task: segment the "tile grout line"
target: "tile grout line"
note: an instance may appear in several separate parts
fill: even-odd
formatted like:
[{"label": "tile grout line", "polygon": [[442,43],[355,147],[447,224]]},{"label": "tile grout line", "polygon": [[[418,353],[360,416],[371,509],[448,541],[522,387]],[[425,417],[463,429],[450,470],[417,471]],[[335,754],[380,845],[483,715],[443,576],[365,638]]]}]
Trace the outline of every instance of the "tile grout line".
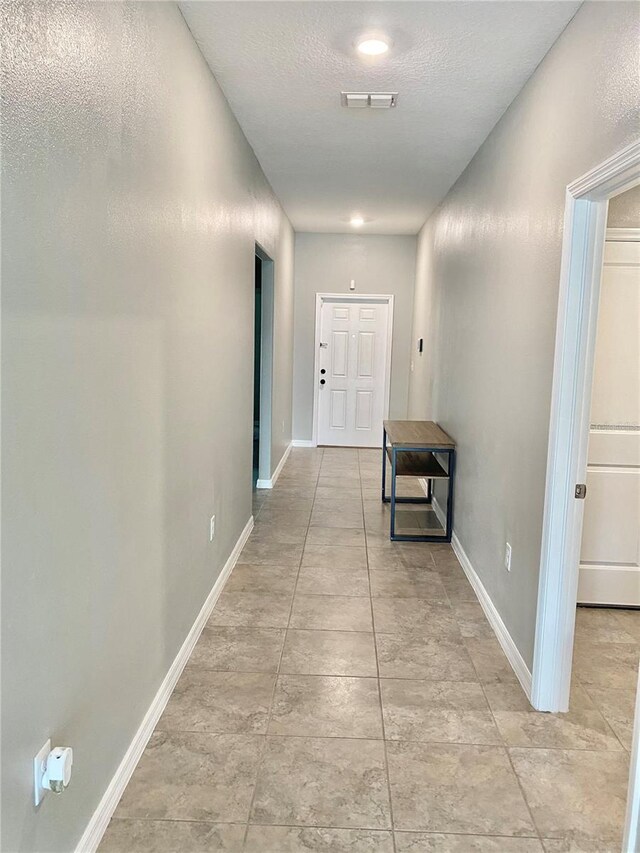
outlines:
[{"label": "tile grout line", "polygon": [[[520,778],[513,763],[509,749],[505,744],[505,749],[506,755],[515,777],[522,796],[534,828],[542,846],[544,848],[542,839],[544,839],[536,821],[533,812],[528,800]],[[484,691],[484,686],[482,685],[483,693]],[[492,715],[493,717],[493,712],[491,710]]]},{"label": "tile grout line", "polygon": [[280,674],[280,669],[285,647],[294,604],[296,591],[312,517],[324,454],[323,450],[318,467],[311,509],[304,539],[290,605],[288,618],[274,679],[274,683],[270,701],[265,729],[263,751],[257,764],[254,784],[247,816],[247,822],[243,842],[243,850],[246,845],[257,788],[258,779],[265,759],[267,748],[267,741],[277,687]]},{"label": "tile grout line", "polygon": [[376,630],[373,607],[373,600],[371,584],[371,571],[369,563],[366,522],[366,518],[364,514],[364,498],[362,492],[362,479],[360,471],[360,455],[358,450],[358,466],[360,481],[360,491],[363,516],[364,533],[370,608],[371,614],[373,639],[377,678],[376,679],[379,703],[383,750],[389,807],[390,824],[392,845],[394,853],[396,853],[395,825],[393,814],[393,806],[389,768],[389,763],[384,715],[381,691],[380,670],[379,666]]},{"label": "tile grout line", "polygon": [[616,731],[611,724],[609,720],[592,696],[587,687],[581,680],[576,677],[576,680],[579,685],[584,691],[589,699],[593,704],[594,708],[599,712],[608,727],[620,745],[623,751],[630,755],[630,750],[625,747]]},{"label": "tile grout line", "polygon": [[[113,821],[118,822],[201,824],[209,826],[231,826],[246,827],[246,821],[229,821],[192,818],[140,817],[114,817]],[[315,829],[334,829],[352,831],[365,831],[391,835],[392,830],[374,826],[362,825],[353,826],[326,824],[301,824],[280,822],[276,823],[251,824],[250,826],[257,826],[270,828]],[[514,836],[501,833],[488,833],[466,832],[455,830],[444,834],[464,838],[468,837],[497,838],[514,840],[523,839],[538,839],[538,835],[528,835]],[[395,832],[410,834],[417,833],[435,837],[444,833],[433,830],[426,830],[400,829]],[[557,838],[553,838],[550,840],[563,840]],[[543,837],[549,840],[549,835]]]},{"label": "tile grout line", "polygon": [[[481,742],[472,740],[456,741],[431,739],[427,740],[418,740],[414,738],[387,738],[386,743],[435,745],[448,747],[467,746],[475,746],[496,749],[517,749],[521,751],[537,751],[600,755],[604,753],[616,756],[623,755],[624,750],[604,750],[561,747],[542,747],[526,746],[508,747],[504,744]],[[269,737],[275,739],[293,739],[338,740],[383,741],[382,737],[347,735],[290,734],[271,733]],[[157,731],[165,734],[180,733],[218,736],[225,735],[234,735],[258,738],[267,736],[259,733],[231,732],[227,731],[214,731],[198,729],[158,729]],[[363,679],[375,680],[373,677],[347,676],[320,676],[324,677]],[[295,678],[298,674],[290,674]]]},{"label": "tile grout line", "polygon": [[497,732],[503,742],[503,749],[515,778],[537,837],[543,850],[544,846],[542,840],[542,835],[535,819],[530,805],[525,793],[522,783],[513,763],[508,746],[502,733],[498,725],[492,708],[487,696],[484,684],[481,679],[477,668],[475,662],[471,656],[469,656],[487,705],[490,714]]},{"label": "tile grout line", "polygon": [[[373,832],[381,835],[386,834],[392,835],[392,830],[372,826],[362,825],[354,826],[350,825],[312,824],[278,823],[250,824],[251,826],[271,828],[287,828],[303,830],[308,829],[320,829]],[[117,822],[138,821],[145,823],[158,823],[203,824],[209,826],[223,826],[228,827],[232,826],[245,827],[245,821],[227,821],[186,818],[136,817],[114,817],[113,820]],[[499,833],[488,834],[484,833],[469,833],[458,831],[443,833],[463,839],[469,837],[478,837],[491,839],[495,838],[515,840],[524,839],[530,840],[534,839],[539,840],[537,835],[512,836]],[[395,830],[399,833],[412,834],[417,833],[432,836],[444,834],[436,831],[426,830]],[[556,837],[550,840],[561,840]]]}]

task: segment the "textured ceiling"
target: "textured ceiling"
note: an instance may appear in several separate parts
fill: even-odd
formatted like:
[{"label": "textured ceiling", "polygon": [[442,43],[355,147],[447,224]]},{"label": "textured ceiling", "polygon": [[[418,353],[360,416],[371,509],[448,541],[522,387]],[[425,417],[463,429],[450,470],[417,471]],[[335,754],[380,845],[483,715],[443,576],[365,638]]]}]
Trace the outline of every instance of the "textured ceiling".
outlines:
[{"label": "textured ceiling", "polygon": [[[199,0],[179,3],[186,20],[296,230],[341,232],[353,230],[348,224],[351,213],[358,212],[365,218],[364,233],[415,233],[448,190],[581,4],[567,0],[488,2],[318,2],[314,0],[227,2]],[[390,110],[348,110],[340,105],[341,90],[399,91],[398,107]],[[385,33],[394,43],[386,56],[365,60],[353,49],[357,36],[372,32]]]}]

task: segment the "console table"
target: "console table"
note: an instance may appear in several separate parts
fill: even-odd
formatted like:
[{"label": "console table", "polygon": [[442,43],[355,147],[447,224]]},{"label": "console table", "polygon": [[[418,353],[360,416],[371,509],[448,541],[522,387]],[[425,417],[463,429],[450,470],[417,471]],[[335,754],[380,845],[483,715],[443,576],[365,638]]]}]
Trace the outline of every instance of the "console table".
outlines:
[{"label": "console table", "polygon": [[[453,511],[453,489],[455,465],[455,442],[433,421],[408,421],[388,420],[383,423],[382,490],[382,501],[391,503],[390,539],[397,541],[451,542]],[[425,533],[411,533],[405,534],[396,532],[396,512],[398,504],[425,504],[433,506],[434,494],[434,483],[436,481],[446,481],[447,488],[446,507],[441,507],[446,517],[443,534],[435,534],[425,527]],[[418,477],[427,482],[427,490],[424,497],[397,496],[397,477]],[[386,495],[387,457],[391,464],[391,495]]]}]

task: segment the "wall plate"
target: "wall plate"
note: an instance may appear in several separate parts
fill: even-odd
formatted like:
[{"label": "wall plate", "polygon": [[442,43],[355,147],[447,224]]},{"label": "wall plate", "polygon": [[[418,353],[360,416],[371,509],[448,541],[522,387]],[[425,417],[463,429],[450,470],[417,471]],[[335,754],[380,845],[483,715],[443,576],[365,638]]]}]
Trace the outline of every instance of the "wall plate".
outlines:
[{"label": "wall plate", "polygon": [[35,806],[38,806],[48,791],[43,786],[42,782],[44,777],[46,761],[48,756],[51,751],[51,741],[49,738],[39,751],[33,760],[34,788],[34,800]]}]

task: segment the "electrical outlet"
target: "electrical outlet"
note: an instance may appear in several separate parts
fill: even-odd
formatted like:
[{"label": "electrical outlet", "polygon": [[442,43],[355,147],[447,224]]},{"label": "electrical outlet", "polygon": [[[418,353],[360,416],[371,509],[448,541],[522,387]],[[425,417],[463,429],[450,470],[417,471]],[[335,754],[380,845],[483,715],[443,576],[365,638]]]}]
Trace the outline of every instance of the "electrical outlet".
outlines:
[{"label": "electrical outlet", "polygon": [[210,541],[213,541],[215,534],[215,515],[213,515],[210,519]]},{"label": "electrical outlet", "polygon": [[48,739],[33,760],[34,784],[34,805],[38,806],[48,791],[43,785],[43,781],[46,768],[46,760],[51,750],[51,741]]},{"label": "electrical outlet", "polygon": [[511,546],[507,541],[506,545],[505,552],[504,564],[507,571],[510,572],[511,570],[512,548]]}]

